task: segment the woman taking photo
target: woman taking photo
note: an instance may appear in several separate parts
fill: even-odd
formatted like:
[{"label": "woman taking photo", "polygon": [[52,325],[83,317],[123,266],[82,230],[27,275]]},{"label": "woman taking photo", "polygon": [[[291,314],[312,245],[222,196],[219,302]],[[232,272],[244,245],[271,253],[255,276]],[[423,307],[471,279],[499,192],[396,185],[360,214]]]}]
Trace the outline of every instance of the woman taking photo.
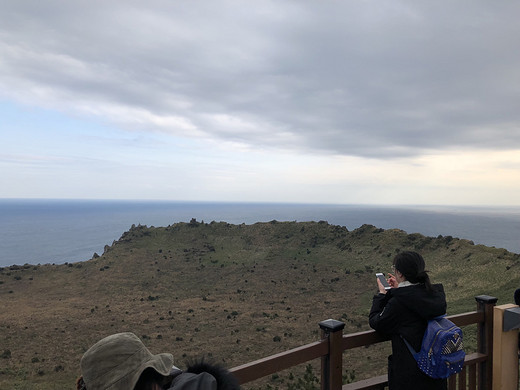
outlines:
[{"label": "woman taking photo", "polygon": [[375,330],[390,336],[392,344],[392,354],[388,359],[388,378],[390,390],[438,390],[447,389],[447,379],[433,379],[419,370],[417,363],[405,343],[403,338],[417,351],[420,347],[428,321],[446,313],[446,302],[443,288],[441,284],[432,285],[425,269],[425,262],[421,255],[415,252],[402,252],[395,257],[393,263],[393,273],[389,275],[388,282],[392,288],[386,290],[379,280],[377,280],[379,293],[374,296],[369,318],[369,324]]}]

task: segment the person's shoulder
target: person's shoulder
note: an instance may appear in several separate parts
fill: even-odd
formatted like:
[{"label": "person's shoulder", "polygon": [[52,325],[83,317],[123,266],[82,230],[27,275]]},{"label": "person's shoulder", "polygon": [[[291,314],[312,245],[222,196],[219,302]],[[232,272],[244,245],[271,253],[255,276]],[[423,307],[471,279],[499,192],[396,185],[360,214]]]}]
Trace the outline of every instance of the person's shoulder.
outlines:
[{"label": "person's shoulder", "polygon": [[397,297],[400,296],[406,295],[413,294],[417,293],[417,291],[422,290],[426,289],[425,288],[424,284],[410,284],[405,286],[401,286],[397,288],[392,289],[392,295]]},{"label": "person's shoulder", "polygon": [[433,284],[431,290],[427,290],[426,286],[424,284],[420,283],[394,289],[392,289],[392,296],[398,299],[404,298],[408,300],[411,296],[415,299],[419,299],[424,296],[425,298],[434,296],[443,298],[445,295],[444,289],[442,284]]},{"label": "person's shoulder", "polygon": [[186,372],[195,374],[208,373],[216,379],[217,385],[217,390],[239,390],[240,388],[239,384],[237,380],[227,369],[222,366],[217,364],[209,363],[203,360],[194,362],[190,362],[187,367]]},{"label": "person's shoulder", "polygon": [[[414,292],[421,291],[427,291],[427,289],[424,283],[418,283],[420,284],[411,285],[409,290],[407,291],[416,291]],[[444,295],[444,288],[442,284],[441,283],[431,284],[431,291],[437,293],[443,293]]]},{"label": "person's shoulder", "polygon": [[169,390],[218,390],[218,384],[215,377],[210,374],[206,372],[202,372],[197,374],[187,372],[183,372],[175,377],[174,378],[170,385]]},{"label": "person's shoulder", "polygon": [[514,295],[514,300],[516,305],[520,305],[520,288],[519,288],[515,290]]}]

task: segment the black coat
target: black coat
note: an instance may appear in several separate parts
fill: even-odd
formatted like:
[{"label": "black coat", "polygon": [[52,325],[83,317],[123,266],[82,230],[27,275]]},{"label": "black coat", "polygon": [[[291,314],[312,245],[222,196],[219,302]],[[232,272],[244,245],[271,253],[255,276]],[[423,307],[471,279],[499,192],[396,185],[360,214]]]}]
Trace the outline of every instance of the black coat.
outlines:
[{"label": "black coat", "polygon": [[168,388],[170,390],[240,390],[240,387],[236,378],[226,369],[221,366],[210,363],[207,363],[202,360],[202,361],[188,363],[187,371],[183,372],[175,367],[171,374],[174,378]]},{"label": "black coat", "polygon": [[389,358],[388,367],[389,390],[441,390],[447,388],[447,381],[443,379],[432,379],[420,371],[415,360],[402,339],[403,336],[418,352],[429,319],[445,314],[446,310],[446,303],[444,291],[442,285],[433,285],[433,292],[428,292],[423,284],[391,289],[385,294],[378,294],[374,296],[369,318],[370,326],[377,331],[391,336],[392,346],[392,354]]}]

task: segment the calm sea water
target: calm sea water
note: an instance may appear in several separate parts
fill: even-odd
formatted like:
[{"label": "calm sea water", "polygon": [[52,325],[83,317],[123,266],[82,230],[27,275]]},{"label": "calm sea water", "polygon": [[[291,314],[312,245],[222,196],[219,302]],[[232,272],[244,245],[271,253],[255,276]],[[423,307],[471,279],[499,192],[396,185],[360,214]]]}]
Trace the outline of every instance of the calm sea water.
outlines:
[{"label": "calm sea water", "polygon": [[477,244],[499,247],[520,254],[520,207],[502,208],[419,206],[395,207],[381,206],[292,204],[208,203],[174,202],[100,201],[66,200],[5,200],[0,200],[0,267],[16,264],[36,264],[73,262],[89,260],[95,252],[101,254],[105,245],[110,245],[134,224],[153,226],[166,226],[179,222],[188,222],[193,218],[203,222],[222,221],[234,224],[274,221],[327,221],[332,224],[346,226],[350,231],[364,224],[370,224],[383,229],[398,228],[410,233],[420,233],[428,236],[449,235],[472,240]]}]

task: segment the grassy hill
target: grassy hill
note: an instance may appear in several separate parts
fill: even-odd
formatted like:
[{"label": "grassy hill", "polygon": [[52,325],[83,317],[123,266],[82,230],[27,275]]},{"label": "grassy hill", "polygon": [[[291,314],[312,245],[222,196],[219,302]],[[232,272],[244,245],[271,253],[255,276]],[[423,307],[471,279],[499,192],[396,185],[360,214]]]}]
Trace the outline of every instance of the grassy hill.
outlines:
[{"label": "grassy hill", "polygon": [[[79,373],[79,360],[88,347],[105,335],[130,330],[142,338],[153,353],[171,351],[181,369],[187,359],[205,356],[229,368],[320,339],[317,322],[330,318],[346,322],[345,333],[368,330],[367,316],[376,287],[374,272],[389,272],[393,256],[400,250],[416,250],[424,255],[433,282],[443,282],[447,295],[449,314],[475,310],[474,296],[484,294],[499,297],[499,304],[511,302],[514,289],[520,286],[520,255],[450,237],[430,237],[366,225],[352,231],[323,222],[277,222],[235,225],[221,222],[203,223],[194,220],[165,227],[134,226],[100,255],[88,261],[61,265],[15,266],[0,269],[0,389],[70,389]],[[357,379],[384,372],[387,346],[374,346],[345,355],[345,364]],[[286,388],[287,378],[283,374],[265,379],[274,387]],[[474,340],[469,335],[469,349]]]}]

